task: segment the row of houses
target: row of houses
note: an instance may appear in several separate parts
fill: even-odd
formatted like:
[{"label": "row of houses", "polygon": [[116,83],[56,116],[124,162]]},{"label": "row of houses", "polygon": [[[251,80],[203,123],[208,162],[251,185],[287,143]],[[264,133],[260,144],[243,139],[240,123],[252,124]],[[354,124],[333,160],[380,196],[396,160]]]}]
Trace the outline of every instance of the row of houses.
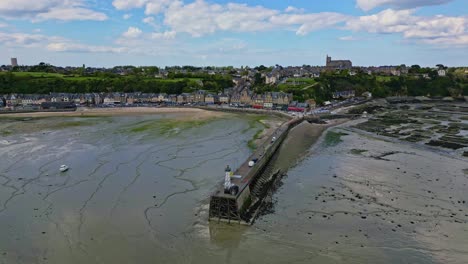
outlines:
[{"label": "row of houses", "polygon": [[78,105],[122,105],[145,104],[159,103],[180,104],[229,104],[260,105],[266,108],[271,108],[276,105],[288,105],[292,100],[292,94],[277,92],[270,92],[263,94],[256,94],[248,89],[244,89],[240,92],[216,94],[201,90],[191,93],[183,93],[178,95],[161,93],[157,94],[149,93],[105,93],[74,94],[66,93],[38,94],[12,94],[0,96],[0,104],[5,107],[42,105],[41,104],[47,102],[69,102]]}]

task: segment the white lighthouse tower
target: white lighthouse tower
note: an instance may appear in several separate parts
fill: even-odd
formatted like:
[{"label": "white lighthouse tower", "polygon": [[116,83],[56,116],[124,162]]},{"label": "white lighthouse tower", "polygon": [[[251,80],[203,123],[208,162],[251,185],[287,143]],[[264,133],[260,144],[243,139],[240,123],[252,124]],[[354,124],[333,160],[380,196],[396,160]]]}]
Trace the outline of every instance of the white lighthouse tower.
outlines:
[{"label": "white lighthouse tower", "polygon": [[225,193],[229,193],[231,186],[232,188],[231,177],[231,169],[228,164],[225,170],[225,178],[224,187]]}]

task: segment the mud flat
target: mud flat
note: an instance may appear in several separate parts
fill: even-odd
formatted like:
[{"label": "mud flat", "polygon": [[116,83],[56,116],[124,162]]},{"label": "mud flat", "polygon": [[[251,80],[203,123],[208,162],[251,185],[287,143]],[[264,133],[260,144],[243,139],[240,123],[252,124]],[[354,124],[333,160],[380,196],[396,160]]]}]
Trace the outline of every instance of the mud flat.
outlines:
[{"label": "mud flat", "polygon": [[[200,259],[199,263],[207,263],[210,259],[199,258],[211,245],[203,243],[193,231],[193,226],[208,219],[198,211],[199,206],[206,204],[213,187],[222,179],[226,164],[239,165],[251,152],[247,144],[258,131],[264,129],[262,122],[272,127],[275,123],[263,118],[259,120],[246,116],[232,114],[216,113],[219,117],[193,119],[193,113],[171,113],[99,116],[2,117],[0,126],[12,132],[0,137],[0,263],[84,263],[186,263],[189,258]],[[62,174],[58,169],[62,163],[71,168]],[[206,249],[199,253],[190,251],[202,244]],[[195,113],[206,113],[198,109]]]},{"label": "mud flat", "polygon": [[461,157],[449,155],[427,148],[415,148],[411,145],[384,140],[379,137],[373,137],[366,133],[357,133],[349,129],[356,123],[348,123],[340,127],[329,129],[312,148],[309,155],[295,167],[289,171],[278,191],[273,197],[273,206],[271,211],[256,221],[257,231],[271,238],[271,242],[260,241],[262,249],[267,245],[271,246],[271,251],[277,251],[275,264],[288,259],[279,255],[282,250],[280,245],[288,248],[288,256],[296,256],[294,263],[305,263],[309,261],[325,263],[466,263],[468,259],[468,203],[468,196],[466,192],[468,181],[468,162]]},{"label": "mud flat", "polygon": [[458,156],[466,156],[466,151],[468,151],[468,125],[467,114],[468,104],[447,104],[443,105],[431,104],[402,104],[388,105],[378,108],[376,112],[366,121],[355,125],[355,128],[375,134],[389,138],[397,139],[405,142],[414,143],[427,146],[431,146],[443,151],[452,153]]}]

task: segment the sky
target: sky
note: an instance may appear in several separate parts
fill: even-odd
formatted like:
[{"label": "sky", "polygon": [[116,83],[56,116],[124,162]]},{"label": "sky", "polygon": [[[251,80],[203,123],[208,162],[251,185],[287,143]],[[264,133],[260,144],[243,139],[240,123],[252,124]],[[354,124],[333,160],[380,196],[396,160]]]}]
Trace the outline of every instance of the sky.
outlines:
[{"label": "sky", "polygon": [[9,65],[11,57],[17,57],[20,65],[33,65],[42,62],[63,66],[75,66],[110,67],[118,65],[155,66],[189,65],[203,66],[312,65],[324,65],[327,54],[334,59],[349,59],[357,66],[401,65],[399,64],[430,66],[441,64],[452,66],[468,66],[468,0],[249,0],[40,0],[0,0],[0,64]]}]

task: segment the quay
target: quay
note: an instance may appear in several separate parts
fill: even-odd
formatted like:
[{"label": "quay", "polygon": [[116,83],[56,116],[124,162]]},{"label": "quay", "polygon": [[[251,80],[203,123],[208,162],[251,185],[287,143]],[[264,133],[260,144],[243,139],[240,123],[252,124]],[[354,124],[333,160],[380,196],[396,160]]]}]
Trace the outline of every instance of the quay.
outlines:
[{"label": "quay", "polygon": [[[279,148],[291,129],[305,120],[304,118],[295,118],[283,123],[263,145],[258,147],[256,151],[234,172],[230,180],[232,184],[238,187],[238,191],[236,194],[226,193],[224,185],[221,185],[212,195],[210,199],[209,216],[209,220],[213,221],[244,224],[250,224],[250,219],[245,217],[245,213],[250,207],[252,202],[251,191],[253,187],[252,184],[255,183],[257,178],[260,177],[266,166]],[[248,165],[253,160],[257,160],[253,166]]]}]

